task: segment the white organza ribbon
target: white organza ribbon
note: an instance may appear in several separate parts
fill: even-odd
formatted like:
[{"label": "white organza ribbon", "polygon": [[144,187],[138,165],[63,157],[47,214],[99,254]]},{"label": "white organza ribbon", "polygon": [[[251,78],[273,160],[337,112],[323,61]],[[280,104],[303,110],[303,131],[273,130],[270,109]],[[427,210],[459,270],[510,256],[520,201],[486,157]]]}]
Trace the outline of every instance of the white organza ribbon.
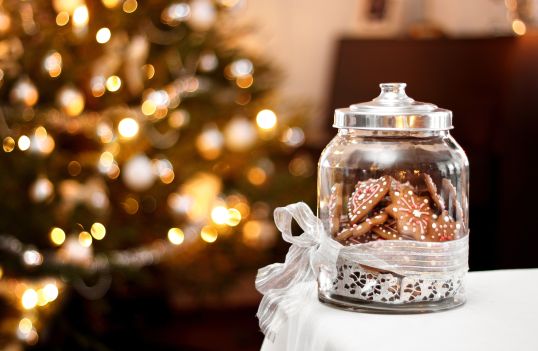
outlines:
[{"label": "white organza ribbon", "polygon": [[[468,234],[460,239],[443,243],[433,242],[400,241],[392,240],[375,241],[364,244],[344,246],[332,239],[325,231],[321,222],[305,203],[300,202],[275,209],[274,216],[276,225],[281,232],[283,239],[291,244],[284,263],[275,263],[259,269],[256,279],[256,288],[263,296],[257,314],[261,330],[269,340],[274,340],[277,330],[287,318],[297,312],[305,298],[310,292],[306,290],[313,284],[305,284],[316,280],[319,271],[322,266],[325,272],[336,272],[336,263],[339,257],[347,261],[408,277],[415,277],[437,279],[447,279],[468,271]],[[292,236],[291,225],[294,218],[304,232],[298,236]]]}]

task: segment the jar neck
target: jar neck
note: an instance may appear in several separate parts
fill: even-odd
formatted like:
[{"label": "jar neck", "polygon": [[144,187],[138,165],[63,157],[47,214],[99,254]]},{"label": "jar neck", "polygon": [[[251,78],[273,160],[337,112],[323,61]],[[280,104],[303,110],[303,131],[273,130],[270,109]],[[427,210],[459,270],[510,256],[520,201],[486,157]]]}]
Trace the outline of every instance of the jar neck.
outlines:
[{"label": "jar neck", "polygon": [[449,130],[442,130],[420,131],[416,131],[408,130],[410,131],[388,130],[366,130],[360,129],[342,128],[338,128],[338,135],[344,136],[363,137],[411,137],[422,138],[441,137],[445,137],[450,135]]}]

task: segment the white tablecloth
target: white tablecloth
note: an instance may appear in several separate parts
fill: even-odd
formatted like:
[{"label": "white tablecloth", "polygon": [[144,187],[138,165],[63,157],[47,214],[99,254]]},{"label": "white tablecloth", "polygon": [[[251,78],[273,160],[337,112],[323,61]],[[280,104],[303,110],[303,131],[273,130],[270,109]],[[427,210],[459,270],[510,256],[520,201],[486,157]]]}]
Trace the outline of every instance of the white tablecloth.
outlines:
[{"label": "white tablecloth", "polygon": [[274,343],[266,339],[262,347],[262,351],[306,351],[311,350],[322,351],[371,350],[382,351],[407,350],[418,351],[471,350],[475,351],[538,350],[538,268],[525,270],[507,270],[476,272],[469,273],[467,281],[467,303],[461,307],[443,312],[424,314],[402,315],[386,315],[351,312],[335,309],[319,302],[314,287],[308,297],[300,313],[290,318],[282,327]]}]

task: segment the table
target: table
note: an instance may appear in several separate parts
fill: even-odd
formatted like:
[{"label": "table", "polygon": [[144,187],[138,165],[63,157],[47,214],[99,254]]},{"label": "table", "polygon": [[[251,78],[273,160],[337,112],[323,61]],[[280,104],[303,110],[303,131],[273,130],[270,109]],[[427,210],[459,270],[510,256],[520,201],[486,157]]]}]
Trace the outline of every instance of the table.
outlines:
[{"label": "table", "polygon": [[373,350],[380,351],[409,350],[418,351],[471,350],[475,351],[484,350],[492,351],[499,350],[538,351],[538,269],[520,269],[477,272],[469,272],[467,280],[467,303],[463,306],[449,311],[425,314],[401,315],[386,315],[351,312],[335,309],[319,302],[314,286],[301,309],[300,313],[291,317],[281,328],[274,343],[266,339],[263,344],[262,351],[306,351],[311,350],[322,351]]}]

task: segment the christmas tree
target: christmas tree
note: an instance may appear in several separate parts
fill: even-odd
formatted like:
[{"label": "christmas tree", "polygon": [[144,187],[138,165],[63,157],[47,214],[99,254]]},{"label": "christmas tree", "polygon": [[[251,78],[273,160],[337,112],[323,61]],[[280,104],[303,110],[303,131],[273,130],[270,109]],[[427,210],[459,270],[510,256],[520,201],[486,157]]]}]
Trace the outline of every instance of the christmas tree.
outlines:
[{"label": "christmas tree", "polygon": [[128,296],[141,283],[162,294],[179,292],[202,299],[224,292],[240,276],[273,260],[276,232],[271,222],[272,207],[301,199],[313,199],[312,173],[315,166],[304,146],[304,133],[300,127],[304,109],[285,107],[275,93],[280,74],[264,59],[237,47],[243,32],[230,25],[243,2],[236,0],[149,1],[123,0],[73,0],[27,1],[4,0],[0,8],[0,92],[3,103],[0,110],[0,130],[3,143],[0,178],[0,292],[2,300],[1,348],[16,341],[32,345],[39,342],[41,330],[58,318],[61,304],[70,292],[105,303],[112,291]]}]

